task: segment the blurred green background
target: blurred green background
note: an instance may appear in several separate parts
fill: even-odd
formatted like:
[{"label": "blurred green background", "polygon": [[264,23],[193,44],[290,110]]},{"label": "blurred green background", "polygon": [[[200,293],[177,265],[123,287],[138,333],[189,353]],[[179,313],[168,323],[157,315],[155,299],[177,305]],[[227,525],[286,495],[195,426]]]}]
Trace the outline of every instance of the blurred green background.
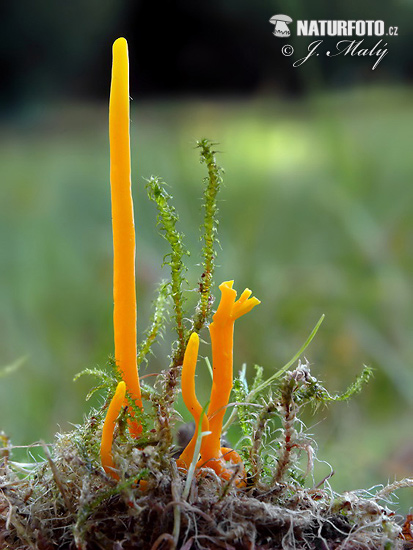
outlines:
[{"label": "blurred green background", "polygon": [[[362,2],[355,9],[319,0],[312,5],[261,1],[253,7],[248,2],[215,2],[195,8],[188,2],[169,2],[161,19],[149,2],[72,2],[68,7],[49,2],[21,2],[4,6],[0,26],[1,109],[0,114],[0,365],[9,366],[0,377],[0,426],[17,446],[52,437],[57,429],[67,430],[90,409],[84,398],[94,380],[84,378],[73,384],[73,376],[83,368],[104,365],[113,348],[112,323],[112,264],[107,117],[111,42],[121,34],[129,39],[131,65],[133,186],[137,231],[139,334],[145,329],[157,282],[167,273],[160,267],[167,248],[155,229],[156,214],[144,191],[144,178],[159,174],[170,184],[190,251],[187,295],[191,304],[200,274],[199,233],[203,170],[194,141],[205,136],[219,143],[219,161],[227,173],[220,199],[220,243],[216,282],[234,278],[237,291],[250,287],[263,304],[236,324],[235,366],[262,364],[268,375],[291,358],[324,312],[326,319],[306,354],[314,372],[332,392],[346,388],[365,364],[374,367],[374,381],[349,404],[337,404],[304,418],[318,444],[318,457],[331,463],[336,473],[330,481],[336,491],[364,488],[413,474],[413,341],[413,218],[413,167],[411,151],[413,119],[411,36],[413,9],[408,2]],[[373,73],[370,58],[313,59],[300,69],[292,69],[292,59],[281,57],[280,48],[287,41],[273,37],[268,19],[276,13],[287,13],[295,19],[381,19],[399,27],[400,37],[389,40],[389,53]],[[150,363],[151,372],[167,367],[169,334]],[[208,373],[199,362],[199,399],[207,400]],[[412,490],[399,492],[402,512],[411,508]],[[302,55],[311,39],[290,37]],[[316,469],[316,483],[329,471],[322,464]]]}]

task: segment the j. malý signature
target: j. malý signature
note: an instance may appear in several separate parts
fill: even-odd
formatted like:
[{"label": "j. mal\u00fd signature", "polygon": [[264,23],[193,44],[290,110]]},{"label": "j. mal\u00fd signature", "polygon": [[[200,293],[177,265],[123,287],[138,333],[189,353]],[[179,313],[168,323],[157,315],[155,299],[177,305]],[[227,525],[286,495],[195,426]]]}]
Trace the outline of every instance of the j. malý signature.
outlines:
[{"label": "j. mal\u00fd signature", "polygon": [[[376,68],[388,52],[387,43],[382,44],[383,40],[380,39],[373,47],[369,48],[365,47],[361,47],[365,39],[360,40],[341,40],[336,45],[336,52],[334,53],[329,50],[325,53],[327,57],[335,57],[340,55],[345,56],[365,56],[376,57],[376,61],[372,67],[374,71]],[[308,47],[308,54],[304,57],[294,62],[292,66],[298,67],[304,64],[310,57],[321,54],[316,50],[321,50],[320,46],[324,41],[321,39],[312,42]]]}]

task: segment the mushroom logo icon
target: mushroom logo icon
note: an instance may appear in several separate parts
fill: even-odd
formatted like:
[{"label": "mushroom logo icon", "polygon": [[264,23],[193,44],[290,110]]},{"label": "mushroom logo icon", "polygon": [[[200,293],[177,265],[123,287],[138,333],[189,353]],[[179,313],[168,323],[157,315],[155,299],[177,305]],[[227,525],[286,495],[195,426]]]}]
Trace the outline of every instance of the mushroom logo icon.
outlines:
[{"label": "mushroom logo icon", "polygon": [[289,37],[291,34],[290,30],[287,25],[293,21],[290,16],[279,14],[281,15],[274,15],[269,21],[270,23],[275,25],[275,30],[274,28],[273,34],[278,37]]}]

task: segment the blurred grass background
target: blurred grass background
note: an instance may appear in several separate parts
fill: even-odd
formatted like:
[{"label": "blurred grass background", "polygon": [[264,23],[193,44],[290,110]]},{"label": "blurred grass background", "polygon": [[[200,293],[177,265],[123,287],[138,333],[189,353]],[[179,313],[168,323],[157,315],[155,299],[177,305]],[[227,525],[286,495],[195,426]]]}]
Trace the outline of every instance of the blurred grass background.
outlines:
[{"label": "blurred grass background", "polygon": [[[135,94],[131,113],[133,185],[137,231],[139,333],[145,329],[157,281],[167,274],[160,266],[167,247],[155,228],[156,213],[146,197],[144,178],[159,174],[171,187],[191,255],[188,261],[188,296],[190,305],[200,273],[199,233],[203,170],[194,143],[203,136],[219,142],[219,162],[225,169],[225,184],[220,197],[220,242],[216,282],[234,278],[237,291],[250,287],[262,304],[236,325],[235,366],[261,364],[269,374],[284,364],[302,344],[323,312],[327,317],[306,354],[315,375],[333,392],[345,389],[365,364],[374,367],[374,381],[349,404],[336,404],[315,414],[306,413],[306,422],[319,445],[319,458],[330,462],[336,472],[330,482],[337,491],[361,488],[413,474],[412,414],[413,410],[413,302],[412,297],[413,249],[411,129],[413,125],[413,102],[410,84],[401,77],[373,83],[367,78],[350,87],[321,86],[300,94],[293,83],[280,94],[265,86],[252,93],[220,97],[186,93]],[[0,378],[0,426],[17,446],[52,437],[58,426],[66,431],[90,409],[84,398],[93,381],[85,378],[73,384],[73,376],[84,368],[103,364],[113,351],[112,320],[112,265],[107,118],[107,102],[87,94],[54,95],[47,103],[40,100],[41,85],[37,97],[23,98],[3,112],[0,128],[0,251],[0,365],[23,364]],[[157,372],[167,365],[168,335],[151,362],[150,371]],[[208,374],[200,361],[198,386],[201,400],[207,400]],[[411,508],[412,491],[400,491],[401,511]],[[322,464],[316,470],[316,482],[329,472]],[[104,36],[109,44],[112,30]]]}]

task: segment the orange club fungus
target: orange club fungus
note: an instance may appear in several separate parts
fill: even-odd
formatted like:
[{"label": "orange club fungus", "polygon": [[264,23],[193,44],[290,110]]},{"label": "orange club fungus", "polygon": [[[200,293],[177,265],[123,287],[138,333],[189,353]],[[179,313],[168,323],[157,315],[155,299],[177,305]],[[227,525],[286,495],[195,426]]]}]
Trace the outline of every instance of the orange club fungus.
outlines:
[{"label": "orange club fungus", "polygon": [[[113,437],[114,423],[122,407],[128,405],[127,394],[138,409],[143,407],[137,365],[137,330],[136,326],[137,310],[135,271],[135,231],[131,185],[129,94],[129,66],[127,41],[123,38],[118,38],[113,45],[113,58],[109,110],[110,173],[113,239],[113,277],[115,362],[123,381],[118,385],[109,407],[103,430],[101,444],[101,459],[104,470],[118,480],[117,474],[113,470],[113,463],[111,449]],[[143,429],[140,422],[133,418],[134,412],[130,408],[130,414],[132,418],[128,418],[129,431],[132,437],[138,437]]]},{"label": "orange club fungus", "polygon": [[[223,480],[230,480],[235,472],[227,463],[238,465],[239,471],[235,473],[236,485],[245,486],[245,473],[240,456],[233,450],[221,446],[221,440],[223,421],[233,384],[233,337],[235,320],[247,313],[260,302],[256,297],[251,297],[251,291],[247,288],[236,301],[236,292],[232,287],[234,281],[227,281],[220,285],[221,299],[217,310],[209,327],[212,347],[213,379],[211,394],[207,415],[202,417],[202,431],[211,432],[202,438],[200,449],[200,456],[197,462],[197,468],[212,468]],[[199,338],[197,334],[193,333],[190,338],[185,353],[182,374],[182,394],[186,406],[194,418],[196,427],[195,434],[180,456],[177,462],[179,467],[187,470],[193,459],[199,424],[202,414],[202,407],[196,398],[195,389],[195,371],[198,354]]]},{"label": "orange club fungus", "polygon": [[113,461],[112,452],[112,448],[115,426],[124,402],[126,393],[126,383],[122,381],[118,383],[114,396],[111,401],[107,412],[102,431],[101,446],[101,459],[102,465],[106,473],[112,476],[114,479],[119,480],[115,465]]},{"label": "orange club fungus", "polygon": [[[114,321],[115,361],[122,378],[111,401],[103,427],[101,443],[101,459],[104,470],[115,479],[119,479],[112,457],[112,447],[115,424],[123,406],[128,406],[128,397],[138,410],[143,408],[137,365],[137,356],[135,256],[135,232],[131,186],[129,99],[129,69],[127,41],[120,37],[113,45],[113,59],[109,114],[110,170],[114,259]],[[210,401],[206,416],[195,395],[195,372],[200,338],[194,332],[189,339],[183,361],[182,388],[184,402],[194,417],[196,426],[195,434],[178,459],[178,465],[187,469],[193,460],[199,424],[202,421],[202,431],[209,433],[203,437],[197,467],[211,467],[221,478],[229,480],[234,472],[227,464],[238,465],[239,471],[236,478],[237,486],[243,486],[245,474],[241,459],[235,451],[221,446],[223,420],[233,384],[233,336],[235,320],[251,310],[259,302],[247,288],[237,301],[232,280],[220,284],[221,296],[220,303],[209,328],[212,346],[213,380]],[[142,432],[141,424],[130,406],[128,422],[130,435],[136,439]]]}]

